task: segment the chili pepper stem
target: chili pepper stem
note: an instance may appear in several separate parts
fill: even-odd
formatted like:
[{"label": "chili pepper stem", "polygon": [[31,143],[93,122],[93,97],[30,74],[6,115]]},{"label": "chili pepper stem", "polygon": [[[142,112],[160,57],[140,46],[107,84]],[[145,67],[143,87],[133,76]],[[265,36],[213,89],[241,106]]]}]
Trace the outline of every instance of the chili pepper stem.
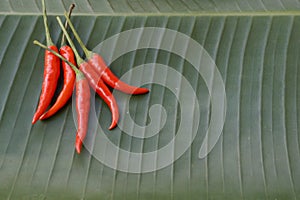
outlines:
[{"label": "chili pepper stem", "polygon": [[78,65],[82,64],[84,61],[80,56],[78,52],[75,47],[75,46],[66,30],[64,27],[64,26],[60,18],[57,16],[56,18],[63,32],[66,37],[69,44],[73,50],[74,53],[76,58],[77,62]]},{"label": "chili pepper stem", "polygon": [[92,51],[88,50],[79,36],[73,24],[70,19],[70,18],[66,12],[64,14],[66,18],[66,20],[69,25],[69,26],[71,29],[76,39],[83,50],[88,60],[89,59],[92,57],[93,53]]},{"label": "chili pepper stem", "polygon": [[119,80],[111,71],[107,66],[101,56],[87,49],[87,48],[83,43],[66,12],[65,13],[66,21],[67,21],[76,39],[80,45],[83,50],[85,54],[89,64],[99,73],[99,75],[103,81],[111,87],[115,89],[119,90],[125,93],[132,94],[144,94],[149,92],[149,90],[145,88],[140,88],[133,86],[131,86]]},{"label": "chili pepper stem", "polygon": [[43,15],[44,25],[46,37],[46,42],[48,47],[49,46],[54,45],[54,44],[51,39],[49,30],[48,26],[47,15],[46,9],[45,0],[42,0]]},{"label": "chili pepper stem", "polygon": [[79,69],[76,69],[78,68],[62,56],[56,52],[44,45],[38,41],[36,40],[35,40],[32,42],[36,45],[40,46],[40,47],[45,49],[49,51],[53,54],[58,57],[72,67],[72,68],[75,72],[77,76],[77,74],[82,74]]},{"label": "chili pepper stem", "polygon": [[[70,18],[73,8],[74,10],[75,5],[76,4],[72,3],[69,8],[68,15],[69,19]],[[64,35],[63,33],[61,43],[61,47],[65,45],[66,43],[65,33]],[[68,26],[68,22],[66,20],[65,23],[64,27],[66,30]]]}]

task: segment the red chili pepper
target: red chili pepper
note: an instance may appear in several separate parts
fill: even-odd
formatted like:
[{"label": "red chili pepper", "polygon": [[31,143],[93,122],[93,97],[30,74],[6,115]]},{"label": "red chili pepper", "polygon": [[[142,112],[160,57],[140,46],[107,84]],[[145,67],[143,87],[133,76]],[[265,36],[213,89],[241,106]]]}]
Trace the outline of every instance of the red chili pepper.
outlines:
[{"label": "red chili pepper", "polygon": [[[76,77],[74,72],[70,66],[65,62],[62,62],[62,66],[64,74],[64,80],[63,87],[56,101],[52,107],[45,113],[39,118],[42,120],[47,119],[53,115],[64,106],[71,97],[72,96],[75,80]],[[75,59],[74,54],[72,50],[69,46],[66,45],[60,48],[60,54],[73,64],[75,65]]]},{"label": "red chili pepper", "polygon": [[78,154],[81,152],[82,144],[87,132],[88,128],[88,122],[90,106],[90,90],[89,85],[87,80],[81,72],[81,75],[76,74],[76,102],[77,122],[78,124],[75,144],[75,148]]},{"label": "red chili pepper", "polygon": [[43,48],[44,48],[50,51],[55,55],[60,58],[64,61],[68,63],[76,73],[76,104],[77,122],[78,122],[76,138],[75,144],[75,148],[78,154],[81,152],[82,144],[84,139],[85,139],[88,128],[88,124],[90,105],[90,90],[88,82],[84,75],[81,71],[77,69],[75,65],[74,65],[65,58],[54,51],[48,48],[44,45],[38,42],[39,41],[34,41],[34,44],[36,44]]},{"label": "red chili pepper", "polygon": [[129,94],[133,94],[135,95],[148,93],[150,91],[146,88],[141,88],[129,85],[126,83],[122,81],[116,76],[113,73],[107,66],[105,63],[105,62],[102,57],[98,54],[94,53],[92,53],[92,55],[89,59],[88,57],[88,62],[95,70],[101,74],[102,75],[100,75],[103,81],[111,87],[125,93]]},{"label": "red chili pepper", "polygon": [[[44,64],[44,77],[42,85],[42,90],[40,95],[39,104],[37,109],[33,117],[32,124],[34,124],[46,110],[49,105],[50,105],[51,101],[56,89],[57,83],[60,73],[60,60],[53,54],[47,50],[45,51]],[[43,10],[43,14],[45,30],[46,34],[47,46],[52,50],[56,52],[58,52],[57,48],[53,43],[51,39],[47,24],[47,18],[46,13],[45,0],[42,0]]]},{"label": "red chili pepper", "polygon": [[129,85],[126,83],[118,79],[118,77],[114,75],[110,69],[108,68],[103,59],[100,55],[88,50],[81,40],[71,21],[69,17],[65,14],[68,23],[75,37],[79,43],[83,50],[85,54],[89,64],[94,68],[99,75],[103,81],[111,87],[125,93],[130,94],[144,94],[149,92],[150,91],[146,88],[141,88]]},{"label": "red chili pepper", "polygon": [[89,82],[91,86],[97,93],[105,102],[108,106],[109,107],[112,114],[112,122],[109,128],[110,130],[114,128],[117,124],[119,117],[119,115],[118,106],[114,97],[110,91],[104,83],[99,77],[95,70],[86,62],[82,62],[79,66],[79,68],[84,74]]},{"label": "red chili pepper", "polygon": [[[64,80],[63,87],[56,101],[52,107],[45,113],[39,119],[43,120],[52,116],[53,115],[64,106],[71,97],[73,92],[74,85],[76,77],[75,73],[72,69],[66,62],[62,61],[62,65],[64,76]],[[61,47],[59,51],[61,55],[74,65],[76,65],[73,51],[67,44],[66,46],[65,37],[63,34],[62,38]],[[75,3],[70,6],[69,13],[69,17],[71,14],[72,10],[75,6]],[[67,26],[67,22],[66,21],[65,27]]]},{"label": "red chili pepper", "polygon": [[110,91],[97,74],[91,66],[81,58],[76,50],[75,46],[72,41],[67,32],[63,26],[61,21],[59,17],[57,17],[57,19],[68,41],[74,52],[79,68],[84,74],[89,82],[91,86],[97,93],[105,102],[109,107],[111,111],[112,115],[112,122],[109,128],[109,129],[113,129],[117,124],[119,117],[118,105],[117,104],[113,96]]}]

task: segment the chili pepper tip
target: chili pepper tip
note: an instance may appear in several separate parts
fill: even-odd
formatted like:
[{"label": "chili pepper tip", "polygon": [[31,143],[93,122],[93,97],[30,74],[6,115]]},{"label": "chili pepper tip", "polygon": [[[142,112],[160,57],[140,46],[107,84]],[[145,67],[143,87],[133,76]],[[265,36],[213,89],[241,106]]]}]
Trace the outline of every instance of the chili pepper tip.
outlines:
[{"label": "chili pepper tip", "polygon": [[116,127],[117,123],[118,122],[113,121],[110,126],[109,129],[110,130],[114,129]]},{"label": "chili pepper tip", "polygon": [[144,94],[149,93],[149,89],[147,88],[139,88],[137,89],[132,93],[136,95],[137,93],[137,95],[140,94]]},{"label": "chili pepper tip", "polygon": [[76,135],[75,148],[77,153],[80,154],[81,152],[82,145],[82,141],[78,135]]},{"label": "chili pepper tip", "polygon": [[35,124],[37,122],[38,118],[34,117],[32,120],[32,124]]}]

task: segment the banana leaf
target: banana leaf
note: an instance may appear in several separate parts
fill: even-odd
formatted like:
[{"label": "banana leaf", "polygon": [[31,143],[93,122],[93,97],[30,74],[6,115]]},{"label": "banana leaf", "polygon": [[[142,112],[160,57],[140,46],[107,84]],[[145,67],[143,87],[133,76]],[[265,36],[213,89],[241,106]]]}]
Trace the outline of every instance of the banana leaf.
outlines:
[{"label": "banana leaf", "polygon": [[[120,107],[119,127],[109,131],[111,116],[108,106],[96,95],[92,94],[89,135],[80,155],[74,151],[76,128],[75,93],[63,109],[49,119],[31,124],[32,117],[37,107],[43,78],[44,50],[33,44],[35,39],[45,43],[45,36],[40,0],[9,0],[0,2],[0,199],[300,199],[300,193],[300,65],[299,59],[300,51],[300,2],[292,0],[223,1],[219,0],[124,0],[74,0],[76,6],[71,20],[86,46],[101,54],[115,74],[127,83],[144,86],[150,89],[150,94],[133,96],[112,90]],[[59,16],[64,20],[63,13],[73,1],[67,0],[46,1],[51,38],[59,47],[62,33],[55,16]],[[167,154],[156,154],[151,160],[146,157],[147,153],[156,152],[171,144],[174,138],[179,138]],[[215,125],[222,128],[216,136],[208,137],[208,131],[214,128],[215,118],[222,121]],[[61,76],[54,100],[58,95],[63,83]],[[74,38],[75,46],[84,59],[83,51]],[[214,82],[224,86],[225,95],[218,88]],[[178,133],[184,122],[183,133]]]}]

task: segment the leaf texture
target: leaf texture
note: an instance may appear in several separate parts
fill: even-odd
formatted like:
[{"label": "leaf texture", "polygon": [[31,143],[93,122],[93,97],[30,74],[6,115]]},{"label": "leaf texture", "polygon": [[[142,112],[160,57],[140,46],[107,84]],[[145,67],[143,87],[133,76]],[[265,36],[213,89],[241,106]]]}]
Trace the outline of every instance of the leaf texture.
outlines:
[{"label": "leaf texture", "polygon": [[[300,139],[299,134],[300,92],[299,47],[300,17],[289,13],[289,11],[299,9],[299,1],[239,1],[228,3],[224,1],[194,1],[190,0],[172,1],[154,1],[132,0],[122,2],[114,0],[104,1],[75,1],[77,5],[77,14],[72,19],[85,44],[91,49],[106,39],[121,32],[141,27],[159,27],[171,29],[187,35],[202,45],[215,62],[225,84],[227,100],[227,114],[222,135],[212,151],[203,160],[197,157],[205,132],[209,127],[211,113],[209,92],[203,79],[186,60],[175,54],[161,50],[143,49],[127,53],[113,62],[110,67],[118,77],[137,66],[146,63],[158,63],[167,65],[179,72],[187,79],[196,93],[201,109],[198,133],[190,148],[177,160],[167,167],[153,172],[138,174],[127,173],[112,169],[104,165],[84,149],[80,155],[75,154],[74,145],[76,128],[73,115],[71,102],[51,119],[31,125],[31,119],[35,111],[40,92],[43,72],[43,50],[32,44],[33,39],[44,41],[45,37],[39,1],[1,1],[0,17],[0,199],[248,199],[300,199]],[[174,136],[180,124],[178,117],[182,111],[174,94],[166,88],[156,84],[146,86],[152,91],[148,95],[131,97],[128,111],[137,124],[147,124],[150,120],[146,113],[152,105],[159,104],[165,108],[168,115],[167,122],[159,134],[143,140],[129,136],[118,128],[105,133],[110,140],[124,149],[135,152],[157,150],[167,144]],[[95,109],[99,122],[104,129],[110,125],[110,111],[100,98],[95,97]],[[61,33],[54,16],[48,18],[53,41],[60,43]],[[50,13],[62,13],[71,1],[55,1],[49,7]],[[256,16],[242,14],[253,11],[284,11],[285,16],[268,15]],[[214,15],[202,16],[195,14],[199,12],[242,12],[241,16]],[[134,16],[126,15],[129,13],[142,13]],[[150,73],[155,79],[155,68]],[[161,76],[167,79],[168,71]],[[160,13],[148,15],[144,13]],[[181,87],[181,79],[177,83]],[[171,15],[161,13],[176,13]],[[115,157],[106,159],[121,159]],[[175,16],[179,13],[187,14]]]},{"label": "leaf texture", "polygon": [[[139,13],[137,14],[154,13],[158,14],[160,13],[187,14],[194,13],[192,14],[203,13],[229,13],[236,12],[242,14],[242,12],[264,12],[268,11],[273,12],[285,12],[298,11],[300,8],[300,2],[295,0],[254,0],[249,2],[244,0],[234,1],[210,0],[150,0],[152,1],[144,0],[129,0],[125,1],[117,0],[105,0],[101,1],[93,0],[52,0],[48,7],[48,12],[57,14],[67,10],[70,4],[73,3],[77,4],[76,12],[84,15],[111,14],[130,14]],[[13,14],[24,14],[41,13],[41,2],[36,0],[10,0],[1,2],[0,13]]]}]

